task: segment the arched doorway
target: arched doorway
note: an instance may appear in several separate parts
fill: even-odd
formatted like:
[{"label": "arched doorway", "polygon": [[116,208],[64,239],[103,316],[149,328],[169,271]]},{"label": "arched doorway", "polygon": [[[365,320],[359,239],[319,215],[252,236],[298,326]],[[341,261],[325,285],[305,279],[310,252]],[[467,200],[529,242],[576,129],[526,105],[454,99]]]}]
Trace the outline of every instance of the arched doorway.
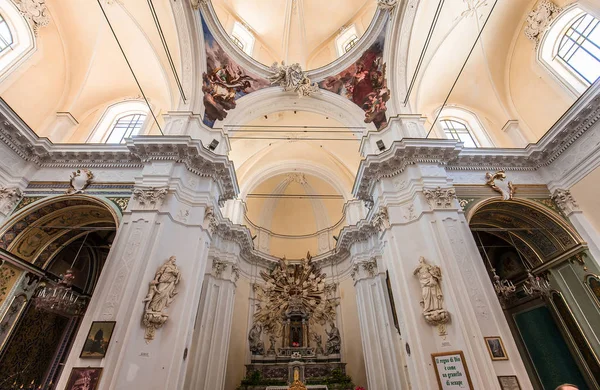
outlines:
[{"label": "arched doorway", "polygon": [[530,201],[519,199],[505,201],[491,198],[475,206],[469,213],[469,224],[480,253],[495,287],[502,283],[506,286],[514,285],[516,291],[498,295],[520,353],[533,383],[542,389],[553,389],[564,383],[574,383],[581,389],[597,389],[600,383],[600,369],[598,337],[599,309],[591,294],[586,293],[586,276],[591,272],[597,272],[595,262],[584,259],[590,256],[582,239],[568,222],[550,209]]},{"label": "arched doorway", "polygon": [[74,277],[72,288],[83,300],[89,301],[105,263],[117,229],[119,217],[116,210],[100,199],[82,195],[49,198],[32,204],[11,218],[0,230],[0,273],[1,277],[0,304],[0,388],[24,385],[26,389],[31,385],[46,389],[52,388],[68,355],[82,315],[71,315],[36,305],[35,297],[43,287],[55,285],[70,268]]}]

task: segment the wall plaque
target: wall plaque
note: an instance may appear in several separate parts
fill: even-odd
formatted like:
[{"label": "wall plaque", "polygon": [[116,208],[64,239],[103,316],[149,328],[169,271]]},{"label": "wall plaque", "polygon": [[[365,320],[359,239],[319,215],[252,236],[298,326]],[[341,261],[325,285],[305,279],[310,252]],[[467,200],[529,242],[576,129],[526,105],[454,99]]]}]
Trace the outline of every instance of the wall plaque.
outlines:
[{"label": "wall plaque", "polygon": [[440,390],[472,390],[473,388],[464,356],[462,351],[455,351],[451,352],[447,352],[431,354],[436,372],[436,376]]}]

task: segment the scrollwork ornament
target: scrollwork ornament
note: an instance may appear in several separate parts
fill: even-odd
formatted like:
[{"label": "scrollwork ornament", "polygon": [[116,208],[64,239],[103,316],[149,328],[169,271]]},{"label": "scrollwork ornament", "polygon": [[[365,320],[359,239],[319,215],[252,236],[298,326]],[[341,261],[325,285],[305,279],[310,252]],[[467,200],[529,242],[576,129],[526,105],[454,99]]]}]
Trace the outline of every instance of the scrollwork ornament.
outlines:
[{"label": "scrollwork ornament", "polygon": [[528,39],[533,40],[537,48],[541,38],[551,24],[561,11],[562,9],[549,0],[542,0],[538,7],[529,13],[526,22],[526,26],[524,30],[524,33]]},{"label": "scrollwork ornament", "polygon": [[218,226],[218,224],[213,207],[208,207],[205,209],[204,222],[205,228],[209,231],[211,235],[214,234]]},{"label": "scrollwork ornament", "polygon": [[386,207],[382,206],[383,207],[380,207],[377,213],[373,215],[372,221],[371,222],[373,226],[377,228],[381,231],[388,229],[390,226],[389,219],[389,215]]},{"label": "scrollwork ornament", "polygon": [[297,93],[299,97],[309,96],[320,91],[317,83],[312,83],[306,74],[298,63],[295,63],[291,65],[287,65],[282,61],[281,65],[276,62],[269,68],[271,74],[268,78],[272,85],[277,84],[283,88],[285,92],[292,91]]},{"label": "scrollwork ornament", "polygon": [[423,193],[430,206],[434,209],[441,209],[451,208],[453,205],[453,201],[456,197],[456,191],[452,188],[443,188],[439,187],[432,189],[423,188]]},{"label": "scrollwork ornament", "polygon": [[362,268],[366,271],[369,276],[369,277],[373,277],[376,274],[377,270],[377,262],[375,258],[373,258],[368,261],[362,263]]},{"label": "scrollwork ornament", "polygon": [[579,206],[569,190],[560,189],[556,189],[552,195],[552,199],[558,207],[564,214],[568,215],[574,211],[578,210]]},{"label": "scrollwork ornament", "polygon": [[176,286],[180,282],[181,276],[180,271],[176,264],[176,256],[171,256],[156,272],[154,278],[149,284],[149,291],[143,301],[145,305],[142,323],[145,328],[145,339],[148,344],[154,339],[156,330],[160,328],[166,323],[168,316],[165,312],[167,308],[173,301],[177,293]]},{"label": "scrollwork ornament", "polygon": [[512,200],[516,189],[516,186],[510,181],[507,182],[507,186],[503,186],[503,183],[506,178],[506,174],[503,170],[499,170],[493,174],[489,172],[486,172],[486,185],[490,186],[494,190],[502,195],[503,200]]},{"label": "scrollwork ornament", "polygon": [[398,3],[398,0],[378,0],[377,3],[379,8],[383,10],[390,11],[390,12],[394,10]]},{"label": "scrollwork ornament", "polygon": [[19,188],[15,188],[3,187],[0,186],[0,212],[4,214],[8,214],[18,203],[23,197],[22,193]]},{"label": "scrollwork ornament", "polygon": [[87,187],[91,184],[94,178],[94,174],[88,169],[83,168],[73,172],[70,178],[69,185],[69,189],[67,189],[66,194],[70,195],[83,193]]},{"label": "scrollwork ornament", "polygon": [[27,21],[33,30],[35,36],[37,36],[40,28],[48,25],[50,21],[50,16],[46,5],[45,0],[13,0],[22,15]]}]

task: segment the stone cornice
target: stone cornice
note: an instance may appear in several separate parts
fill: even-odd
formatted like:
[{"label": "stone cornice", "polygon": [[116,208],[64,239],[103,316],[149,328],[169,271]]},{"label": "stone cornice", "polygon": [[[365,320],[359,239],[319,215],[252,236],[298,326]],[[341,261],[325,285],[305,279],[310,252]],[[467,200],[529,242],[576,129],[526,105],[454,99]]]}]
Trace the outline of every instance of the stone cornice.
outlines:
[{"label": "stone cornice", "polygon": [[479,148],[464,149],[461,144],[453,140],[427,139],[404,139],[393,143],[388,150],[376,155],[368,155],[360,164],[358,174],[353,187],[353,194],[357,199],[370,200],[371,191],[376,182],[385,177],[391,177],[400,173],[409,165],[417,163],[436,163],[444,166],[450,170],[509,170],[532,171],[550,165],[600,119],[600,79],[590,87],[550,129],[538,142],[521,149]]},{"label": "stone cornice", "polygon": [[89,144],[53,144],[49,139],[38,137],[4,101],[0,99],[0,140],[8,145],[13,151],[27,162],[31,162],[40,167],[107,168],[143,167],[145,163],[152,161],[175,161],[184,164],[188,170],[199,176],[212,178],[220,187],[222,200],[232,199],[240,192],[233,164],[226,156],[214,154],[203,146],[201,141],[192,139],[188,136],[140,136],[128,140],[126,145]]}]

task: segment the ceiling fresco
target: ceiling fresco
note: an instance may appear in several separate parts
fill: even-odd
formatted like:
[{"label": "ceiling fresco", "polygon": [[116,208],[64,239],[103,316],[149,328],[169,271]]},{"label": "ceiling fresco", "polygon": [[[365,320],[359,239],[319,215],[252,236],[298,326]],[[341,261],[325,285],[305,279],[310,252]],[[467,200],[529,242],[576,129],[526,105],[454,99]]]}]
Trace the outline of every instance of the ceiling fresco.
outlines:
[{"label": "ceiling fresco", "polygon": [[[329,91],[349,99],[365,112],[364,123],[373,123],[379,130],[387,126],[386,103],[390,98],[391,93],[387,86],[386,71],[386,65],[383,60],[383,55],[387,25],[386,23],[375,41],[362,55],[356,62],[337,74],[329,76],[319,83],[319,88]],[[202,90],[204,94],[203,100],[205,109],[203,123],[212,128],[217,120],[222,120],[227,117],[227,112],[236,108],[236,100],[251,93],[270,86],[270,82],[264,78],[255,75],[243,68],[229,55],[225,51],[215,39],[206,22],[202,19],[202,24],[207,62],[207,70],[203,75],[203,83]]]}]

